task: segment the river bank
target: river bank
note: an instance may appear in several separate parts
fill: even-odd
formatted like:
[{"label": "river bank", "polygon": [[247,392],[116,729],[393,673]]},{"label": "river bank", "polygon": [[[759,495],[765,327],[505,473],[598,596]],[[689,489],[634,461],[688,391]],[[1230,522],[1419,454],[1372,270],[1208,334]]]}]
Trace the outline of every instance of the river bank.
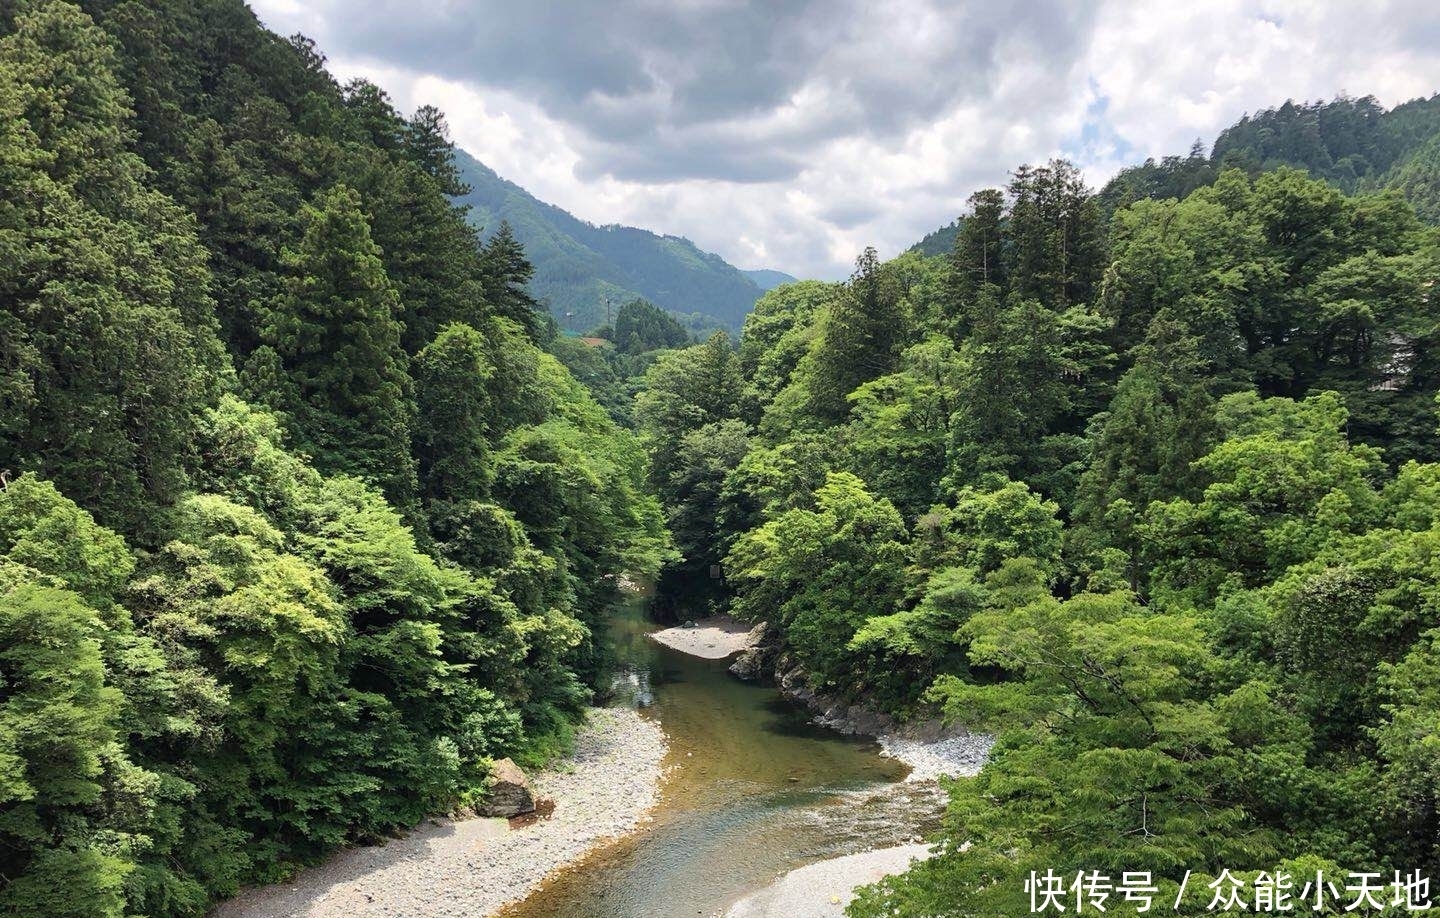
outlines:
[{"label": "river bank", "polygon": [[726,911],[725,918],[843,918],[845,907],[854,899],[857,888],[877,882],[885,877],[908,870],[913,861],[931,857],[929,845],[915,843],[832,858],[793,870],[771,885],[740,900]]},{"label": "river bank", "polygon": [[736,655],[728,671],[737,678],[747,681],[771,680],[783,694],[811,710],[818,725],[847,735],[874,737],[882,749],[882,755],[899,760],[912,769],[906,779],[911,783],[974,775],[983,767],[995,740],[992,735],[971,732],[935,719],[907,723],[861,704],[850,704],[811,687],[809,673],[782,647],[778,632],[761,623],[746,631],[747,625],[725,615],[655,633],[654,638],[686,653],[697,653],[696,647],[705,647],[704,655],[709,656],[722,647]]},{"label": "river bank", "polygon": [[213,911],[211,918],[347,918],[381,916],[403,918],[484,918],[529,895],[553,872],[577,860],[609,840],[625,835],[646,819],[658,796],[667,739],[658,724],[637,712],[624,709],[595,709],[576,736],[574,753],[554,767],[531,777],[538,798],[554,802],[553,815],[513,830],[505,819],[431,819],[405,836],[377,846],[349,849],[298,875],[293,882],[249,890]]}]

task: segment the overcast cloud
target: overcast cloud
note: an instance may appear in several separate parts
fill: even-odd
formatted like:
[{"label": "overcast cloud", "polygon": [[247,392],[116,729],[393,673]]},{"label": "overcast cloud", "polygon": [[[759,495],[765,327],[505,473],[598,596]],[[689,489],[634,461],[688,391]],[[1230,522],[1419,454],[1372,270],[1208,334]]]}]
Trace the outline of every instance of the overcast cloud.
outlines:
[{"label": "overcast cloud", "polygon": [[595,223],[620,222],[687,237],[742,267],[772,267],[802,276],[840,278],[867,243],[892,256],[959,213],[972,190],[1003,183],[1013,166],[1061,155],[1074,159],[1097,186],[1123,165],[1186,150],[1196,137],[1208,141],[1241,114],[1296,99],[1370,94],[1388,105],[1440,91],[1440,6],[1429,2],[1331,3],[1249,0],[1183,3],[921,0],[739,3],[722,0],[575,2],[412,0],[251,0],[263,22],[284,35],[300,30],[318,41],[340,79],[363,75],[385,88],[404,111],[431,102],[446,111],[456,143],[539,197]]}]

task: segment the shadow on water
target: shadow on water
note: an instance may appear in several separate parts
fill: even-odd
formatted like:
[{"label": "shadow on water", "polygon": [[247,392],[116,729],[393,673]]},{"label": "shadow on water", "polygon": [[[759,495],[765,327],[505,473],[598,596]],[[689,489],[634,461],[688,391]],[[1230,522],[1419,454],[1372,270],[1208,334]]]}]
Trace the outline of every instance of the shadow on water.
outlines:
[{"label": "shadow on water", "polygon": [[505,913],[505,918],[672,918],[687,915],[712,916],[737,898],[793,868],[823,858],[904,842],[934,819],[934,797],[917,798],[913,787],[894,784],[906,774],[905,766],[879,755],[878,745],[862,738],[846,737],[813,725],[807,713],[771,688],[740,682],[726,673],[727,661],[704,661],[664,647],[647,637],[656,627],[646,619],[643,602],[636,600],[616,607],[611,629],[617,662],[612,703],[635,706],[660,722],[668,736],[667,776],[651,823],[561,872],[542,889]]}]

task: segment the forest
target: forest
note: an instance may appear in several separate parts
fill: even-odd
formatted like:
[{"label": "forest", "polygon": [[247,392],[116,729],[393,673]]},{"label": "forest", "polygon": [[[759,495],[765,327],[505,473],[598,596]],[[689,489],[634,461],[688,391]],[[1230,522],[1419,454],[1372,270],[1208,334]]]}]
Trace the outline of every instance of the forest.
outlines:
[{"label": "forest", "polygon": [[769,625],[814,690],[912,721],[935,717],[999,738],[981,773],[953,781],[937,856],[861,892],[853,916],[1012,916],[1030,911],[1023,880],[1034,873],[1151,871],[1163,900],[1200,913],[1215,878],[1440,870],[1440,312],[1433,301],[1440,265],[1428,99],[1385,113],[1364,100],[1286,107],[1237,124],[1207,153],[1135,167],[1098,192],[1066,161],[1016,167],[1007,186],[979,191],[936,244],[885,261],[867,248],[847,282],[784,282],[758,299],[737,340],[718,330],[701,341],[664,309],[632,299],[588,342],[562,334],[528,287],[535,270],[509,227],[477,228],[443,114],[428,105],[406,115],[372,82],[336,82],[313,42],[268,33],[241,0],[21,0],[0,5],[0,897],[0,915],[89,918],[198,916],[245,885],[280,881],[344,845],[377,840],[478,799],[495,758],[538,764],[559,755],[603,686],[605,617],[625,578],[657,579],[656,615],[682,618],[722,610]]},{"label": "forest", "polygon": [[670,551],[659,507],[644,483],[645,453],[544,347],[555,331],[525,290],[531,267],[508,232],[481,241],[452,198],[461,192],[442,115],[430,107],[403,117],[372,83],[335,84],[312,44],[271,36],[242,2],[107,2],[6,4],[0,14],[0,252],[0,471],[0,914],[19,916],[196,916],[246,883],[273,881],[343,843],[382,837],[479,794],[493,757],[541,760],[559,751],[592,696],[602,651],[594,630],[620,575],[653,572]]}]

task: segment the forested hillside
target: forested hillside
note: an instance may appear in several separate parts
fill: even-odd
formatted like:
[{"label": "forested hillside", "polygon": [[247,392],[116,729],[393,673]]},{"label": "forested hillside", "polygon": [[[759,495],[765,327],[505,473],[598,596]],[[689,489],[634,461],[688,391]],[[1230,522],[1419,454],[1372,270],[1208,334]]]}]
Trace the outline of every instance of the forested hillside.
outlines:
[{"label": "forested hillside", "polygon": [[793,283],[799,279],[783,272],[767,269],[741,271],[747,276],[764,292],[785,283]]},{"label": "forested hillside", "polygon": [[[1297,103],[1293,101],[1246,116],[1220,133],[1209,153],[1199,140],[1186,155],[1167,156],[1123,169],[1097,193],[1097,202],[1106,215],[1140,199],[1183,198],[1198,188],[1214,183],[1222,170],[1235,167],[1251,177],[1285,166],[1306,170],[1313,177],[1324,179],[1348,194],[1394,189],[1402,193],[1425,223],[1440,223],[1440,95],[1415,99],[1387,111],[1373,97],[1353,98],[1343,95],[1329,102]],[[926,255],[947,254],[960,227],[957,221],[929,233],[911,249]]]},{"label": "forested hillside", "polygon": [[478,797],[492,757],[542,758],[560,749],[591,694],[599,647],[593,633],[621,571],[653,571],[668,550],[657,504],[645,492],[643,452],[544,347],[550,328],[525,289],[532,268],[512,237],[484,242],[451,199],[459,183],[442,115],[429,107],[403,117],[371,83],[335,84],[313,45],[264,32],[242,0],[36,0],[0,6],[0,521],[0,915],[195,917],[243,883],[278,879],[339,845],[381,836]]},{"label": "forested hillside", "polygon": [[488,235],[507,223],[536,269],[529,289],[567,330],[584,332],[606,322],[606,298],[613,309],[641,297],[698,324],[737,330],[764,288],[753,277],[681,237],[657,235],[646,230],[618,225],[594,226],[534,197],[461,150],[454,154],[459,178],[469,189],[458,200],[470,206],[469,219]]},{"label": "forested hillside", "polygon": [[955,239],[960,230],[961,218],[957,219],[951,223],[932,231],[912,246],[910,250],[928,256],[940,256],[948,254],[954,245]]},{"label": "forested hillside", "polygon": [[1151,871],[1167,908],[1188,876],[1187,910],[1202,911],[1224,869],[1245,889],[1260,876],[1327,877],[1440,868],[1436,738],[1440,633],[1440,439],[1437,435],[1440,237],[1396,191],[1350,195],[1294,169],[1220,169],[1181,200],[1138,200],[1110,214],[1066,162],[1018,169],[1008,187],[975,193],[948,257],[862,255],[848,283],[782,285],[760,300],[736,348],[722,336],[655,361],[635,409],[682,561],[668,565],[664,582],[677,603],[712,603],[779,630],[787,659],[823,697],[998,733],[998,743],[980,776],[955,783],[940,855],[863,894],[851,913],[864,916],[1015,915],[1031,911],[1024,881],[1034,873]]},{"label": "forested hillside", "polygon": [[1387,111],[1373,97],[1353,98],[1342,96],[1329,102],[1299,103],[1290,100],[1278,107],[1248,115],[1219,134],[1208,157],[1199,144],[1185,157],[1168,157],[1123,170],[1099,194],[1107,211],[1141,198],[1183,197],[1200,186],[1213,183],[1222,169],[1237,168],[1252,176],[1284,166],[1302,169],[1348,193],[1395,188],[1404,194],[1423,221],[1440,223],[1440,95],[1412,100]]}]

